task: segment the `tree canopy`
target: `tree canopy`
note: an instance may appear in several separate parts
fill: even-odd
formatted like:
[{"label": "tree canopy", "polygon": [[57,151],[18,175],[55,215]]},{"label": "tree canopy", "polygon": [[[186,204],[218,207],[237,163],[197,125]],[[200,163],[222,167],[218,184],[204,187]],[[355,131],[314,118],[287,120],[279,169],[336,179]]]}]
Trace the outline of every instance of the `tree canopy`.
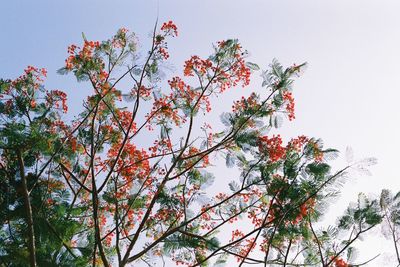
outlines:
[{"label": "tree canopy", "polygon": [[[320,224],[329,205],[339,194],[344,181],[355,168],[362,171],[376,162],[372,157],[355,162],[348,151],[348,165],[334,171],[329,162],[337,157],[338,151],[323,146],[322,140],[302,135],[287,139],[275,133],[285,118],[295,120],[295,104],[292,92],[294,79],[300,75],[306,63],[284,67],[275,60],[263,71],[257,64],[247,61],[247,52],[236,39],[223,40],[213,44],[210,57],[191,56],[183,65],[182,74],[177,73],[165,80],[162,67],[169,57],[167,40],[178,36],[177,26],[170,21],[154,28],[151,46],[146,53],[140,51],[135,35],[122,27],[110,40],[92,41],[83,36],[83,44],[68,46],[68,58],[58,73],[74,75],[78,82],[88,83],[92,88],[74,120],[67,120],[67,95],[59,90],[48,90],[43,86],[47,70],[29,66],[18,79],[0,79],[0,183],[0,266],[133,266],[140,263],[159,267],[168,259],[177,265],[198,266],[223,266],[232,257],[239,266],[359,266],[372,259],[375,255],[362,261],[356,258],[355,242],[374,227],[382,227],[385,236],[392,240],[398,260],[399,197],[384,189],[379,199],[361,193],[334,225]],[[262,76],[262,84],[247,97],[243,97],[232,104],[223,101],[223,95],[249,85],[251,77],[255,72]],[[236,172],[236,177],[226,177],[214,171],[222,161]],[[213,104],[217,98],[226,111],[215,115]],[[214,120],[219,115],[221,125],[213,125]]]}]

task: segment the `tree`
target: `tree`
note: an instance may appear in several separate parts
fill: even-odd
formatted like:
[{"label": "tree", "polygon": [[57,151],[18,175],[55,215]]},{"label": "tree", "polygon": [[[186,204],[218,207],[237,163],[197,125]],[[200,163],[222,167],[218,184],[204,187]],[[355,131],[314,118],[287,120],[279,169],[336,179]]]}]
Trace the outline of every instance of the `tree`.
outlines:
[{"label": "tree", "polygon": [[[154,29],[151,48],[145,56],[140,56],[135,36],[122,28],[111,39],[101,42],[84,39],[83,46],[70,45],[64,67],[58,71],[62,74],[73,73],[79,82],[89,83],[93,88],[83,105],[83,110],[72,122],[63,121],[63,113],[67,113],[66,94],[61,91],[47,91],[43,85],[46,70],[28,66],[22,76],[14,80],[0,80],[0,109],[2,124],[0,129],[1,171],[0,203],[1,207],[0,266],[127,266],[142,261],[150,265],[167,257],[179,264],[192,266],[221,265],[231,256],[236,258],[238,267],[246,264],[296,266],[351,266],[355,240],[389,216],[385,205],[360,193],[357,204],[351,205],[335,226],[316,228],[330,200],[340,192],[338,186],[352,168],[373,164],[373,159],[350,163],[341,170],[332,171],[328,162],[337,155],[337,150],[324,148],[321,140],[302,136],[290,139],[285,145],[280,135],[269,134],[273,128],[278,128],[283,116],[294,119],[294,99],[291,91],[294,77],[298,76],[306,63],[283,68],[276,60],[262,74],[263,81],[260,90],[233,103],[232,110],[221,115],[224,129],[216,130],[206,119],[213,115],[212,98],[221,97],[234,87],[248,87],[251,73],[261,71],[257,64],[246,62],[246,53],[237,40],[225,40],[216,43],[210,56],[206,59],[194,55],[184,63],[183,76],[171,77],[166,84],[161,75],[164,62],[169,58],[167,40],[178,35],[177,27],[170,21]],[[214,179],[226,181],[227,177],[214,177],[215,164],[220,162],[223,157],[228,168],[236,168],[238,175],[218,194],[212,195],[207,191]]]}]

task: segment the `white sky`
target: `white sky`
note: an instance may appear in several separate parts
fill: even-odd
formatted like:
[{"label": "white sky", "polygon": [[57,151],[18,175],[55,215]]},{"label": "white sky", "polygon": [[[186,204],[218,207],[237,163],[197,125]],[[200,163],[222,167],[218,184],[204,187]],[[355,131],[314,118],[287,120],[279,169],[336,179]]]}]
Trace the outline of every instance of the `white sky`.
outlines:
[{"label": "white sky", "polygon": [[[225,38],[238,38],[251,55],[249,59],[265,69],[274,57],[285,65],[307,61],[309,66],[305,74],[295,83],[294,92],[296,103],[296,120],[291,123],[285,123],[282,131],[287,138],[302,134],[322,138],[327,146],[345,151],[346,146],[351,146],[358,157],[371,156],[378,158],[379,163],[371,169],[373,176],[361,177],[348,183],[343,192],[342,204],[355,199],[359,191],[379,193],[382,188],[388,188],[396,192],[400,190],[399,159],[397,151],[400,147],[399,107],[400,89],[400,0],[337,0],[333,1],[323,0],[251,0],[243,1],[227,0],[121,1],[78,0],[62,1],[13,1],[0,2],[0,20],[1,37],[0,48],[0,78],[15,78],[28,64],[49,69],[48,88],[66,90],[74,100],[87,94],[85,87],[75,83],[73,78],[55,75],[56,70],[63,65],[68,44],[81,42],[81,31],[90,39],[101,40],[108,38],[120,27],[127,27],[137,33],[145,48],[148,41],[147,37],[152,28],[158,13],[160,22],[172,19],[179,26],[179,38],[170,42],[172,62],[179,71],[183,61],[194,53],[205,56],[211,51],[211,43]],[[71,109],[77,111],[78,105],[70,101]],[[233,97],[227,100],[226,107],[230,108]],[[242,88],[233,95],[242,96]],[[259,83],[252,83],[255,89]]]}]

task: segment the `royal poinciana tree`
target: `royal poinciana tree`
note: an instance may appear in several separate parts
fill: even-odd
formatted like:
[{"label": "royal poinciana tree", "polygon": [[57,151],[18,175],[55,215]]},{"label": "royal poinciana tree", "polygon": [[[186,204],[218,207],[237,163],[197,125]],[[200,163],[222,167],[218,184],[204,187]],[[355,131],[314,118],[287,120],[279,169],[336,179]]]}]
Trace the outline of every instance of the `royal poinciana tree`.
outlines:
[{"label": "royal poinciana tree", "polygon": [[[398,199],[385,190],[380,201],[359,195],[358,202],[348,208],[336,225],[324,227],[320,222],[330,200],[339,193],[338,186],[352,168],[363,168],[373,163],[372,159],[350,163],[341,170],[333,171],[327,161],[337,154],[336,150],[323,148],[321,140],[303,136],[283,140],[280,135],[271,133],[280,123],[280,117],[295,118],[292,79],[300,73],[305,64],[284,68],[277,62],[273,62],[266,71],[260,71],[263,81],[259,88],[251,88],[253,93],[231,104],[222,102],[229,111],[220,115],[223,125],[211,125],[220,114],[213,113],[213,99],[248,86],[252,73],[260,70],[257,64],[246,62],[246,53],[236,39],[216,42],[209,58],[193,56],[184,62],[182,75],[168,77],[168,81],[161,80],[160,70],[168,57],[167,39],[178,36],[177,27],[171,21],[154,30],[150,50],[141,56],[135,35],[122,28],[109,40],[101,42],[84,39],[82,45],[71,45],[68,49],[68,57],[60,73],[75,75],[78,81],[90,84],[92,88],[78,116],[71,121],[63,119],[68,110],[65,93],[58,90],[48,91],[43,86],[46,70],[29,66],[21,77],[13,80],[0,80],[0,111],[1,115],[0,144],[1,157],[0,164],[0,266],[132,266],[143,264],[161,266],[166,261],[191,266],[222,265],[232,257],[237,266],[249,264],[261,266],[349,266],[357,263],[353,258],[354,242],[367,231],[384,221],[388,223],[387,236],[392,238],[397,252]],[[230,168],[237,169],[237,177],[227,177],[215,170],[222,158]],[[207,188],[213,182],[219,193]]]}]

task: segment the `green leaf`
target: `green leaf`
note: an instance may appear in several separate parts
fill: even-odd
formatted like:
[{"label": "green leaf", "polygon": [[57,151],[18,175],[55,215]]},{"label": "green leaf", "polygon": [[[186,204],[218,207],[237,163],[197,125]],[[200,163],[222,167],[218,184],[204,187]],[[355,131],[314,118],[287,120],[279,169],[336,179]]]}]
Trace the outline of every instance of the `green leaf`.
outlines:
[{"label": "green leaf", "polygon": [[250,62],[246,62],[246,66],[252,70],[256,71],[260,69],[260,68],[257,64]]}]

